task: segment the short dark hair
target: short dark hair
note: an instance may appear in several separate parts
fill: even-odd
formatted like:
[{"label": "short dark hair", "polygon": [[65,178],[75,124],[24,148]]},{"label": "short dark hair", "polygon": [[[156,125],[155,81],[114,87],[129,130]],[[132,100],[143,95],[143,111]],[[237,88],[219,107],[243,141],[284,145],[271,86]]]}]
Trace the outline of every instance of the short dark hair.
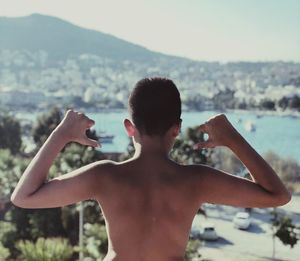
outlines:
[{"label": "short dark hair", "polygon": [[171,79],[156,77],[154,78],[145,78],[137,82],[129,98],[129,111],[136,127],[142,135],[157,136],[163,136],[169,129],[172,125],[180,123],[181,109],[181,103],[180,94],[176,86]]}]

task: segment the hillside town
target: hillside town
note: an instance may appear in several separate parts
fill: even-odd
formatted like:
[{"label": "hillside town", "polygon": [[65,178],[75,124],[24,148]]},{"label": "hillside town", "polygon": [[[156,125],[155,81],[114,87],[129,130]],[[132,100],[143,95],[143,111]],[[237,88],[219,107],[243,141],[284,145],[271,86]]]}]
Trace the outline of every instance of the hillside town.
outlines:
[{"label": "hillside town", "polygon": [[64,60],[52,60],[46,51],[31,52],[24,50],[0,50],[0,106],[14,110],[42,111],[49,107],[57,104],[77,107],[92,111],[100,111],[104,109],[122,109],[126,107],[128,96],[136,81],[143,77],[159,76],[168,77],[174,80],[181,92],[184,110],[239,109],[251,109],[255,108],[281,111],[287,109],[300,110],[300,63],[288,62],[232,62],[228,63],[212,62],[199,62],[181,58],[164,56],[144,62],[129,60],[119,61],[90,54],[86,54],[70,57]]}]

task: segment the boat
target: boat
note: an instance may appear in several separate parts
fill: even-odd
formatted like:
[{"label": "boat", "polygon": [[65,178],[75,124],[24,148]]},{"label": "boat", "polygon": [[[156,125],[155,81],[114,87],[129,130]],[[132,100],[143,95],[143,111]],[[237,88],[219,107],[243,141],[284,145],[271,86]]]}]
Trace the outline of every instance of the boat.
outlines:
[{"label": "boat", "polygon": [[106,134],[105,132],[101,132],[99,136],[99,139],[100,143],[113,143],[113,138],[114,140],[115,135],[111,134]]},{"label": "boat", "polygon": [[254,132],[256,131],[256,127],[254,123],[250,120],[247,120],[244,125],[245,130],[249,132]]}]

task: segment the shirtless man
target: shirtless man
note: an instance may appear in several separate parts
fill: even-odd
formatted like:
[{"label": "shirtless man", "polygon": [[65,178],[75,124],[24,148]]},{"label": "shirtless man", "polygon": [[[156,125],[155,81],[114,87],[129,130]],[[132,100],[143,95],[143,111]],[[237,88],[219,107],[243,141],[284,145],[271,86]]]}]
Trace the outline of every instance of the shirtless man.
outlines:
[{"label": "shirtless man", "polygon": [[196,145],[196,149],[225,146],[231,149],[240,159],[248,169],[252,176],[252,181],[231,175],[204,165],[180,165],[169,159],[169,153],[180,130],[181,120],[181,104],[179,92],[171,80],[158,78],[140,80],[136,85],[129,99],[129,108],[131,119],[124,120],[125,127],[135,146],[135,155],[130,159],[120,163],[109,161],[99,161],[83,167],[70,173],[48,181],[47,177],[49,169],[57,155],[67,143],[74,142],[93,147],[99,146],[97,142],[86,137],[86,130],[95,123],[83,114],[73,111],[68,111],[59,126],[55,129],[29,165],[20,180],[11,197],[13,204],[25,208],[47,208],[64,206],[88,199],[94,199],[98,201],[105,219],[109,243],[109,248],[105,261],[169,261],[182,260],[188,239],[192,221],[201,204],[205,202],[243,207],[273,207],[285,204],[290,200],[291,196],[274,171],[247,142],[230,123],[224,115],[217,115],[200,126],[199,130],[208,134],[209,139]]}]

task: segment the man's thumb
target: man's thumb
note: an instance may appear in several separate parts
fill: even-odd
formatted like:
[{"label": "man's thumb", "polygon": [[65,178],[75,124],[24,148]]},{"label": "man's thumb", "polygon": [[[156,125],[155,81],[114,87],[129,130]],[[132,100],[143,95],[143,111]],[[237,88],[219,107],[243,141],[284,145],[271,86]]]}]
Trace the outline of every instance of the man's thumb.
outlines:
[{"label": "man's thumb", "polygon": [[206,140],[208,141],[200,142],[198,143],[193,146],[194,149],[211,148],[214,148],[215,146],[215,144],[210,140]]},{"label": "man's thumb", "polygon": [[95,147],[95,148],[97,147],[101,147],[101,144],[95,140],[91,139],[87,137],[86,137],[84,141],[85,145]]}]

